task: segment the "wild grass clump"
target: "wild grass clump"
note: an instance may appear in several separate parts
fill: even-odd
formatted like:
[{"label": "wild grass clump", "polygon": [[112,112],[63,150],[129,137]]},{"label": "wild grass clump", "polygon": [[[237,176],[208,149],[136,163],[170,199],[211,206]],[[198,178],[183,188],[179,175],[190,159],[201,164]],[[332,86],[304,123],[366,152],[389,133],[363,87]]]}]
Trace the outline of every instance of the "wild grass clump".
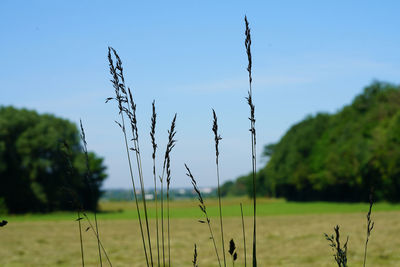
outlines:
[{"label": "wild grass clump", "polygon": [[[147,252],[147,248],[145,241],[145,234],[143,228],[135,184],[130,154],[130,148],[128,144],[128,140],[125,123],[125,117],[127,114],[130,119],[132,128],[132,132],[134,136],[130,139],[135,139],[135,133],[137,133],[137,129],[135,129],[135,124],[132,125],[132,122],[136,120],[136,115],[130,111],[129,104],[129,100],[125,85],[125,82],[123,73],[122,62],[119,57],[116,51],[112,47],[108,47],[108,59],[109,63],[110,73],[112,77],[111,81],[113,85],[115,92],[115,96],[106,99],[106,103],[114,99],[117,103],[118,109],[118,113],[120,116],[120,121],[115,121],[120,128],[122,132],[124,140],[125,148],[128,161],[129,169],[134,197],[137,211],[143,247],[144,254],[147,266],[149,266],[149,258]],[[131,105],[135,110],[136,106],[133,102]],[[114,65],[113,55],[116,59],[116,63]],[[150,232],[147,232],[148,237]],[[149,248],[151,251],[151,246]]]},{"label": "wild grass clump", "polygon": [[[349,238],[348,236],[343,246],[341,246],[340,241],[340,236],[339,227],[338,225],[334,228],[335,236],[324,233],[325,239],[330,242],[330,247],[335,251],[334,258],[339,267],[347,267],[347,246]],[[371,192],[369,196],[369,209],[366,216],[367,220],[366,239],[364,247],[364,251],[363,266],[366,267],[367,249],[370,235],[374,227],[374,223],[371,218],[372,209],[373,203],[373,191],[371,188]]]},{"label": "wild grass clump", "polygon": [[[122,62],[118,54],[115,49],[109,47],[108,56],[110,71],[112,78],[112,82],[115,92],[115,96],[107,98],[106,101],[116,100],[120,117],[120,121],[116,121],[117,125],[121,128],[123,134],[134,196],[138,215],[144,253],[147,266],[154,266],[150,230],[145,192],[141,153],[139,141],[136,112],[136,106],[131,89],[125,85]],[[170,130],[168,130],[168,141],[164,157],[162,172],[159,177],[161,190],[161,245],[159,238],[158,210],[157,195],[157,179],[155,162],[156,156],[157,146],[155,138],[155,131],[157,115],[155,109],[155,103],[153,100],[152,107],[151,127],[150,134],[153,151],[152,155],[153,167],[154,192],[156,204],[156,224],[157,266],[161,266],[161,251],[162,253],[162,265],[166,267],[166,257],[168,257],[168,266],[171,266],[170,233],[170,212],[169,208],[170,196],[171,172],[170,166],[171,162],[170,154],[175,145],[176,141],[174,138],[176,134],[176,121],[177,115],[174,116],[171,125]],[[136,191],[135,182],[131,160],[130,151],[134,152],[136,159],[136,163],[139,179],[141,192],[141,196],[144,213],[145,228],[142,223],[138,197]],[[167,256],[165,250],[164,208],[164,192],[165,182],[166,180],[167,215]],[[129,139],[126,129],[126,118],[131,126],[131,136]],[[128,140],[132,141],[132,146],[129,146]],[[147,244],[144,240],[147,239]]]},{"label": "wild grass clump", "polygon": [[[152,174],[154,183],[156,240],[157,262],[153,262],[152,247],[145,192],[144,180],[136,114],[136,104],[131,89],[125,85],[125,81],[121,59],[115,49],[108,47],[108,58],[112,84],[115,92],[115,96],[107,98],[106,103],[114,99],[117,103],[119,119],[116,123],[122,131],[134,197],[138,218],[143,250],[147,266],[172,266],[171,249],[170,218],[171,153],[176,143],[175,137],[176,133],[176,113],[173,118],[168,133],[168,139],[161,171],[157,180],[156,161],[157,145],[155,135],[156,131],[157,115],[154,100],[152,106],[150,134],[152,149]],[[247,67],[249,88],[247,93],[246,100],[250,113],[249,117],[250,125],[252,172],[252,191],[253,217],[252,266],[257,267],[257,203],[256,180],[256,149],[255,106],[253,101],[252,80],[252,70],[251,37],[249,23],[245,15],[245,46],[248,63]],[[220,185],[220,171],[219,160],[220,154],[219,145],[222,138],[219,132],[217,113],[212,109],[213,122],[212,129],[214,136],[219,220],[223,265],[226,267],[226,260],[222,201]],[[199,203],[199,207],[205,219],[198,221],[203,224],[207,224],[210,237],[215,253],[218,265],[222,266],[220,255],[212,228],[210,219],[205,202],[197,183],[188,166],[184,164]],[[344,244],[341,244],[339,227],[337,224],[332,235],[324,234],[334,252],[334,258],[339,267],[347,267],[347,252],[348,236]],[[100,263],[102,267],[102,251],[111,265],[107,254],[100,240],[96,212],[94,213],[95,225],[91,223],[85,212],[78,210],[78,218],[82,259],[82,263],[84,267],[84,260],[81,219],[86,218],[90,226],[86,230],[92,229],[97,239]],[[371,193],[369,211],[367,215],[367,234],[364,253],[364,267],[366,263],[367,249],[370,235],[375,223],[371,220],[371,214],[373,203]],[[243,239],[243,250],[244,266],[247,267],[247,254],[245,229],[242,203],[240,203],[241,222]],[[232,260],[233,267],[239,255],[235,242],[232,238],[229,242],[228,252]],[[139,199],[136,193],[135,178],[139,179],[144,218],[143,223],[140,210]],[[89,166],[84,129],[81,122],[81,134],[88,172],[87,177],[89,176]],[[134,177],[130,152],[135,154],[138,177]],[[198,266],[197,246],[195,243],[192,262],[194,267]],[[131,130],[130,134],[126,131],[126,127],[129,123]],[[165,205],[165,186],[166,188],[166,208]],[[165,230],[165,212],[167,221]],[[160,199],[158,199],[158,191],[160,191]],[[160,215],[158,208],[160,200]],[[156,186],[158,181],[161,187]],[[159,225],[159,214],[161,221]]]},{"label": "wild grass clump", "polygon": [[347,265],[347,246],[349,237],[347,237],[346,241],[343,246],[341,246],[340,239],[340,234],[339,227],[338,225],[334,227],[335,236],[333,235],[324,234],[327,241],[329,241],[330,245],[333,250],[335,254],[333,255],[335,260],[338,265],[338,267],[346,267]]},{"label": "wild grass clump", "polygon": [[[126,87],[122,64],[121,60],[115,49],[109,46],[108,53],[108,58],[112,84],[115,92],[115,96],[107,98],[106,103],[114,99],[117,103],[120,120],[116,122],[122,131],[131,179],[132,186],[138,217],[143,247],[144,254],[147,266],[153,266],[153,257],[144,186],[144,182],[137,124],[136,107],[130,88]],[[162,266],[166,266],[165,238],[164,221],[164,184],[166,178],[167,218],[167,240],[168,266],[171,266],[170,231],[170,197],[169,193],[171,178],[170,164],[171,164],[170,154],[176,142],[174,138],[176,133],[175,129],[176,117],[176,113],[172,121],[170,130],[168,132],[168,140],[161,174],[159,177],[160,184],[161,228],[161,245],[159,236],[157,186],[157,178],[155,163],[157,145],[155,139],[156,114],[154,100],[152,106],[151,128],[150,134],[153,151],[152,155],[153,165],[154,195],[155,195],[156,215],[157,265],[161,266],[161,253],[162,255]],[[256,189],[255,184],[256,162],[256,142],[255,119],[255,107],[253,103],[252,88],[252,69],[251,40],[249,24],[245,16],[245,46],[248,59],[249,90],[246,99],[250,109],[251,154],[252,162],[253,186],[253,267],[257,266],[256,251]],[[221,243],[224,267],[226,266],[222,208],[220,185],[219,156],[219,143],[222,139],[218,132],[218,122],[216,113],[213,109],[213,123],[212,130],[214,134],[216,163],[216,170],[218,190],[219,217],[221,236]],[[221,267],[221,262],[215,240],[207,210],[202,196],[194,178],[186,164],[187,175],[190,177],[194,189],[198,196],[199,206],[205,217],[205,221],[199,220],[203,223],[207,223],[219,265]],[[143,227],[140,211],[138,197],[136,193],[134,177],[130,154],[130,150],[135,153],[144,211],[145,227]],[[243,212],[241,206],[245,261],[246,265],[246,249],[244,227]],[[125,120],[128,120],[131,127],[131,138],[128,138]],[[238,253],[229,250],[235,262]],[[195,259],[192,264],[197,265],[197,252],[195,246]],[[133,146],[129,146],[128,140],[132,141]],[[96,220],[96,232],[98,232],[97,224]]]}]

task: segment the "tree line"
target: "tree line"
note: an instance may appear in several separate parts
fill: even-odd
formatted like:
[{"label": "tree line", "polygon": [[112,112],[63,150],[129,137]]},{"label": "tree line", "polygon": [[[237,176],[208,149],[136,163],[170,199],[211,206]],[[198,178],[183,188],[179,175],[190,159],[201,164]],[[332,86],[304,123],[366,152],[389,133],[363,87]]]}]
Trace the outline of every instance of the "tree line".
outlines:
[{"label": "tree line", "polygon": [[[292,126],[281,139],[278,143],[266,145],[262,154],[269,159],[267,163],[257,174],[257,194],[261,196],[278,197],[283,197],[289,200],[306,201],[318,200],[335,201],[368,201],[369,193],[372,188],[375,200],[400,201],[400,87],[392,84],[380,82],[375,82],[364,89],[363,93],[357,96],[350,105],[344,107],[335,114],[321,113],[307,117],[302,121]],[[249,188],[250,176],[242,176],[234,182],[227,182],[222,187],[225,195],[246,194],[251,195]]]},{"label": "tree line", "polygon": [[87,153],[89,166],[89,173],[86,163],[86,156],[81,147],[80,133],[75,125],[67,120],[59,118],[49,114],[39,114],[34,111],[9,107],[0,107],[0,212],[20,213],[29,212],[47,212],[57,210],[71,210],[76,209],[95,210],[101,193],[100,188],[103,181],[106,177],[103,159],[92,152]]}]

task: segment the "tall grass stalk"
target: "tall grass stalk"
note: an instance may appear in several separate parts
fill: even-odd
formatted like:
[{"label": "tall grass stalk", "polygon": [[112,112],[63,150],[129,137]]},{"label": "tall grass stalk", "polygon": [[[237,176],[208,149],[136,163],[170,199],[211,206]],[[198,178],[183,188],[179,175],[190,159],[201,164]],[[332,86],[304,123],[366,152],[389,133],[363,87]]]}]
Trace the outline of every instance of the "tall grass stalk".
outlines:
[{"label": "tall grass stalk", "polygon": [[[137,127],[136,110],[136,105],[133,99],[131,91],[129,87],[128,88],[129,100],[130,106],[126,112],[130,120],[131,127],[133,138],[134,147],[130,149],[135,152],[138,172],[140,181],[142,198],[144,208],[146,228],[147,232],[148,241],[150,256],[150,261],[152,267],[153,265],[152,249],[151,242],[148,218],[146,200],[144,186],[142,166],[141,160],[141,156],[139,146],[138,131]],[[121,75],[122,73],[122,67],[121,69]],[[119,63],[119,58],[117,58]]]},{"label": "tall grass stalk", "polygon": [[156,171],[155,162],[157,146],[155,139],[156,118],[157,116],[155,108],[155,102],[153,99],[152,106],[151,129],[150,134],[153,150],[152,156],[153,162],[153,167],[154,187],[155,202],[156,216],[156,230],[157,250],[157,266],[159,267],[160,265],[160,261],[159,240],[159,232],[158,217],[157,192],[157,186]]},{"label": "tall grass stalk", "polygon": [[170,247],[170,229],[169,198],[169,192],[171,177],[170,162],[171,164],[170,155],[170,154],[175,145],[176,141],[174,138],[176,134],[175,128],[177,115],[175,113],[173,120],[172,119],[170,130],[168,130],[168,141],[164,159],[163,170],[162,176],[164,176],[164,172],[166,172],[167,188],[167,228],[168,250],[168,266],[171,266]]},{"label": "tall grass stalk", "polygon": [[146,200],[145,195],[143,175],[142,167],[140,150],[139,145],[139,139],[137,123],[136,112],[136,105],[132,96],[130,88],[125,86],[125,83],[123,71],[122,62],[118,54],[113,50],[114,55],[116,59],[116,70],[118,75],[121,79],[122,83],[119,85],[125,90],[121,90],[124,92],[128,92],[127,98],[128,102],[127,103],[127,108],[123,110],[129,119],[131,127],[133,145],[135,145],[129,149],[135,152],[137,167],[141,189],[142,200],[144,209],[145,219],[147,234],[149,249],[151,266],[153,266],[152,248],[151,243],[150,233],[148,219]]},{"label": "tall grass stalk", "polygon": [[89,218],[85,212],[83,212],[83,215],[89,224],[89,227],[85,230],[88,231],[90,229],[92,229],[92,231],[96,237],[97,240],[103,252],[106,257],[106,259],[110,266],[112,267],[112,264],[109,258],[108,254],[105,249],[99,237],[99,236],[95,230],[92,223]]},{"label": "tall grass stalk", "polygon": [[163,176],[164,175],[160,176],[161,196],[161,233],[162,253],[163,263],[163,267],[165,267],[165,250],[164,233],[164,189],[163,180]]},{"label": "tall grass stalk", "polygon": [[[82,227],[81,220],[83,219],[81,216],[81,210],[83,210],[81,203],[79,201],[78,197],[74,191],[66,189],[68,190],[71,195],[72,199],[73,197],[73,202],[77,208],[77,217],[76,221],[78,222],[78,227],[80,243],[81,260],[82,264],[83,267],[85,266],[84,253],[83,241],[82,232]],[[63,154],[67,162],[68,166],[67,170],[67,174],[72,176],[74,169],[71,162],[71,153],[69,144],[64,140],[62,143],[63,143],[64,151],[63,149]]]},{"label": "tall grass stalk", "polygon": [[79,231],[80,243],[81,259],[82,265],[83,267],[85,266],[84,255],[83,240],[82,236],[82,232],[81,219],[82,219],[80,215],[80,210],[77,211],[78,218],[76,219],[78,222]]},{"label": "tall grass stalk", "polygon": [[220,185],[219,164],[219,141],[223,139],[222,138],[218,133],[218,123],[217,116],[214,109],[212,110],[213,114],[213,125],[212,130],[214,134],[215,147],[216,153],[216,170],[217,174],[218,190],[217,189],[218,195],[219,213],[220,221],[221,239],[223,254],[224,266],[226,267],[225,247],[224,246],[224,235],[223,228],[222,211],[221,198]]},{"label": "tall grass stalk", "polygon": [[242,228],[243,237],[244,253],[244,257],[245,267],[247,266],[247,255],[246,246],[245,229],[243,213],[242,203],[240,203],[241,214]]},{"label": "tall grass stalk", "polygon": [[364,253],[364,257],[363,266],[365,267],[366,265],[367,248],[369,240],[369,238],[374,226],[374,222],[371,219],[371,215],[373,203],[373,197],[372,190],[369,197],[369,201],[370,207],[369,205],[369,210],[366,217],[367,217],[367,226],[366,239]]},{"label": "tall grass stalk", "polygon": [[197,194],[199,202],[199,207],[200,209],[203,213],[206,219],[206,221],[199,220],[200,223],[207,223],[209,230],[211,236],[210,237],[213,243],[215,251],[216,256],[220,267],[221,267],[221,263],[218,251],[213,233],[211,226],[211,224],[206,208],[206,206],[203,199],[200,191],[197,185],[196,181],[187,165],[185,163],[185,167],[187,171],[186,175],[190,178],[194,189]]},{"label": "tall grass stalk", "polygon": [[[85,133],[82,122],[80,119],[81,136],[80,134],[83,145],[83,151],[85,155],[86,169],[86,176],[85,174],[86,181],[88,185],[90,194],[91,194],[92,201],[94,204],[94,193],[92,187],[92,183],[90,180],[91,175],[87,147],[87,143]],[[96,232],[98,239],[97,237],[98,243],[98,254],[99,256],[100,266],[102,266],[102,258],[100,246],[100,239],[98,226],[97,215],[97,208],[96,206],[94,212],[95,228]]]},{"label": "tall grass stalk", "polygon": [[[163,266],[165,266],[165,249],[164,226],[164,176],[167,170],[167,206],[168,224],[167,229],[168,233],[169,233],[169,191],[168,171],[170,164],[170,153],[175,145],[176,141],[174,138],[176,133],[175,131],[175,127],[177,114],[175,114],[173,120],[172,119],[170,130],[168,130],[168,141],[164,157],[163,168],[162,173],[160,177],[161,189],[161,220],[162,242],[162,248]],[[169,234],[168,235],[167,238],[169,238]],[[168,244],[169,244],[169,240],[168,239]],[[170,258],[169,261],[170,263]]]},{"label": "tall grass stalk", "polygon": [[[128,99],[124,84],[124,78],[121,72],[117,73],[116,66],[115,66],[112,58],[111,51],[113,52],[117,59],[117,65],[118,63],[118,59],[116,51],[112,47],[108,47],[108,56],[110,72],[112,76],[112,80],[111,81],[115,90],[115,97],[110,97],[106,99],[106,103],[111,100],[116,100],[118,105],[119,114],[121,118],[121,122],[116,122],[121,129],[124,137],[125,146],[128,162],[131,179],[135,201],[138,217],[144,252],[147,266],[149,266],[149,262],[142,223],[138,201],[137,193],[136,192],[131,161],[126,131],[124,114],[129,110],[124,106],[128,103]],[[122,83],[119,81],[122,80]]]},{"label": "tall grass stalk", "polygon": [[250,108],[250,115],[249,119],[251,123],[250,131],[251,133],[251,143],[252,149],[251,147],[252,157],[252,171],[253,193],[253,267],[257,267],[256,250],[256,180],[256,141],[255,118],[255,107],[252,100],[252,66],[251,43],[251,38],[249,25],[246,15],[244,19],[245,21],[245,28],[246,26],[245,35],[246,37],[245,42],[245,46],[248,59],[248,66],[247,68],[249,80],[249,88],[247,100],[248,104]]},{"label": "tall grass stalk", "polygon": [[167,230],[168,248],[168,266],[171,266],[171,260],[170,241],[170,217],[169,196],[170,180],[170,162],[168,159],[167,168],[167,176]]}]

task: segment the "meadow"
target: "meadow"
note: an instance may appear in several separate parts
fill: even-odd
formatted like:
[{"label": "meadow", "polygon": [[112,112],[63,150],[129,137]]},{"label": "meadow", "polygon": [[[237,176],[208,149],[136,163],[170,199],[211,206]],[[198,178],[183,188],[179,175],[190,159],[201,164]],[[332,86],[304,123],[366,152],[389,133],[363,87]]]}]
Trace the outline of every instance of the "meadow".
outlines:
[{"label": "meadow", "polygon": [[[157,179],[155,161],[157,144],[155,139],[156,113],[154,101],[152,107],[151,130],[154,185],[155,196],[160,195],[159,203],[145,200],[144,181],[139,143],[135,103],[130,88],[126,86],[121,59],[113,48],[108,47],[108,57],[112,84],[116,95],[105,100],[117,103],[120,120],[115,122],[122,131],[135,202],[101,202],[99,211],[93,214],[84,210],[95,210],[96,205],[85,209],[77,196],[74,200],[77,212],[58,212],[43,214],[10,215],[5,218],[9,223],[0,230],[0,266],[100,266],[104,265],[125,266],[161,266],[161,262],[156,253],[163,250],[162,266],[221,266],[222,254],[228,266],[247,266],[245,262],[250,266],[334,266],[334,254],[339,267],[366,265],[365,257],[368,247],[368,266],[398,266],[400,241],[396,236],[400,229],[400,204],[373,203],[372,221],[369,216],[373,202],[372,187],[369,203],[288,202],[282,199],[221,198],[219,172],[219,143],[222,139],[218,131],[217,116],[213,109],[213,127],[218,191],[218,198],[204,199],[186,163],[187,175],[191,180],[197,199],[173,201],[169,193],[171,174],[170,165],[171,161],[170,154],[175,145],[175,129],[176,113],[172,120],[162,168],[159,174],[159,186],[157,191]],[[251,157],[252,161],[251,184],[251,194],[256,196],[256,146],[255,107],[252,99],[252,65],[250,28],[245,16],[245,45],[248,62],[249,91],[246,99],[250,112]],[[100,191],[93,178],[83,125],[81,121],[82,150],[86,168],[84,177],[89,189],[86,193],[95,204]],[[131,155],[135,155],[138,177],[134,178]],[[66,159],[71,162],[68,151],[70,146],[64,141]],[[335,225],[340,225],[341,248],[339,244],[339,231],[337,226],[335,239],[333,235]],[[75,171],[70,163],[67,173],[71,176]],[[241,211],[239,203],[243,204],[243,215]],[[242,241],[247,237],[245,247]],[[235,239],[236,247],[231,241]]]},{"label": "meadow", "polygon": [[[340,224],[342,239],[349,235],[348,261],[350,266],[362,266],[368,204],[364,203],[340,203],[312,202],[308,203],[288,202],[278,199],[258,199],[258,256],[259,266],[334,266],[333,253],[322,233],[333,234],[333,226]],[[0,266],[80,266],[80,251],[78,227],[75,213],[59,212],[40,215],[36,214],[7,217],[9,224],[0,230]],[[102,242],[114,266],[145,266],[145,263],[134,202],[101,202],[101,211],[98,215],[99,226]],[[203,217],[196,200],[171,201],[171,266],[192,266],[194,242],[197,244],[199,266],[218,266],[206,224],[198,223]],[[372,216],[376,225],[371,235],[368,251],[368,266],[397,266],[400,259],[400,240],[395,235],[400,232],[400,204],[376,203],[373,208]],[[238,255],[236,266],[244,266],[242,235],[239,203],[243,203],[246,231],[246,236],[250,237],[252,229],[252,201],[247,198],[222,198],[223,205],[224,227],[226,240],[235,239]],[[86,266],[98,266],[97,243],[94,233],[91,229],[83,233],[85,258]],[[218,233],[218,199],[205,199],[214,232]],[[153,202],[148,202],[148,209],[151,229],[155,229],[155,208]],[[247,248],[251,247],[251,238],[247,238]],[[87,222],[83,220],[83,230],[88,227]],[[228,267],[233,263],[228,257]],[[220,241],[216,234],[217,247]],[[155,239],[155,232],[152,232],[152,239]],[[247,254],[248,263],[251,255]]]}]

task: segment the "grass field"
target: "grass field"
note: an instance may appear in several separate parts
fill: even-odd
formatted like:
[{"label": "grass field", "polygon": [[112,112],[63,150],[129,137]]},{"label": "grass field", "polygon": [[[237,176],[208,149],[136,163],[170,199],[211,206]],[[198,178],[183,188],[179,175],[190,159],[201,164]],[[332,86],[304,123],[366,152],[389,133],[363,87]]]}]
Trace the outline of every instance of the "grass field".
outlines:
[{"label": "grass field", "polygon": [[[258,207],[258,256],[259,266],[335,266],[333,254],[322,233],[333,233],[333,226],[339,223],[343,239],[350,235],[348,257],[350,266],[361,266],[365,236],[367,204],[318,203],[294,203],[277,200],[260,199]],[[78,225],[74,220],[77,216],[72,213],[57,213],[44,215],[8,216],[9,225],[0,229],[0,266],[80,266],[80,255]],[[119,202],[101,203],[102,212],[99,216],[101,238],[114,266],[145,266],[140,234],[133,203]],[[203,217],[195,201],[173,201],[171,205],[171,237],[172,266],[191,266],[194,242],[198,245],[199,266],[217,266],[214,252],[207,230],[207,226],[196,221]],[[371,236],[368,251],[368,266],[400,266],[400,239],[396,236],[400,231],[400,205],[392,205],[384,203],[379,203],[374,206],[373,215],[375,226]],[[247,247],[251,248],[251,237],[252,224],[250,199],[227,198],[223,200],[223,206],[225,240],[232,238],[236,241],[239,257],[235,266],[243,266],[243,246],[239,203],[244,202],[247,243]],[[97,257],[97,246],[94,234],[90,231],[84,233],[85,261],[87,266],[98,266]],[[219,241],[217,217],[217,200],[205,200],[210,214],[217,241]],[[154,207],[150,204],[151,217],[154,217]],[[155,221],[151,218],[150,222],[154,229]],[[88,226],[84,221],[84,229]],[[250,259],[248,250],[248,264]],[[155,247],[152,255],[156,253]]]}]

